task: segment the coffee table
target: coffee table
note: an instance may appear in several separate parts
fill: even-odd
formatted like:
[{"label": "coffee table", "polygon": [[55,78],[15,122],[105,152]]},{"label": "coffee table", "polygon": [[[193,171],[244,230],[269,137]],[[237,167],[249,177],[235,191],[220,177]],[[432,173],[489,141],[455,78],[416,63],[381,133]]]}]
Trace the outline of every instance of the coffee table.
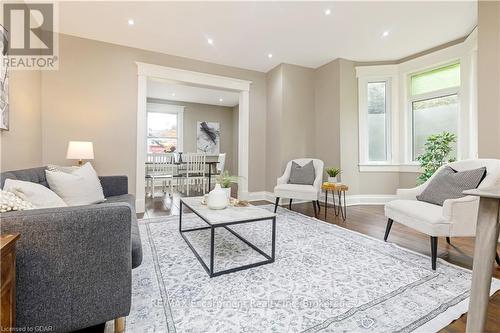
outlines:
[{"label": "coffee table", "polygon": [[[276,214],[255,206],[241,207],[228,206],[227,208],[220,210],[213,210],[202,204],[203,197],[187,197],[180,199],[179,232],[195,255],[202,266],[210,277],[214,277],[263,265],[273,263],[275,259],[276,227]],[[216,228],[224,228],[266,259],[258,262],[244,265],[216,272],[214,270],[215,234]],[[228,226],[246,223],[256,222],[259,221],[268,221],[272,223],[272,232],[271,236],[272,240],[271,250],[271,254],[269,255],[236,232]],[[211,229],[210,246],[210,255],[209,264],[207,265],[185,235],[186,233],[195,231]],[[182,229],[182,217],[183,205],[188,208],[205,222],[207,226],[188,229]]]}]

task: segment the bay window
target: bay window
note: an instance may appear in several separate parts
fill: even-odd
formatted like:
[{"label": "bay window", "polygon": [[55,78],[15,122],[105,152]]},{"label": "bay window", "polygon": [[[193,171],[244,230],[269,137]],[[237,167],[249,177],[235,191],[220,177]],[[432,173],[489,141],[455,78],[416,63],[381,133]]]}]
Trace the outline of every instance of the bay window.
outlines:
[{"label": "bay window", "polygon": [[[412,161],[415,161],[417,157],[423,152],[426,140],[431,135],[447,132],[458,135],[459,106],[460,80],[460,64],[456,63],[449,65],[440,67],[410,76],[409,99],[411,115],[411,137]],[[452,153],[453,157],[457,158],[457,145],[455,142]]]}]

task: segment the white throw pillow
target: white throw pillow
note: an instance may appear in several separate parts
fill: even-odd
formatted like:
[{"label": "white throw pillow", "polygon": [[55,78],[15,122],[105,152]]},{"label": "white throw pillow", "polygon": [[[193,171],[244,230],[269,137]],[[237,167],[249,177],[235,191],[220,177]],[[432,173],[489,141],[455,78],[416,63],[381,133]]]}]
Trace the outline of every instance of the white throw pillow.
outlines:
[{"label": "white throw pillow", "polygon": [[32,209],[36,208],[31,203],[22,199],[11,192],[3,190],[0,190],[0,213],[6,213],[4,212],[23,210]]},{"label": "white throw pillow", "polygon": [[103,190],[97,174],[90,163],[87,162],[86,164],[70,173],[66,172],[46,170],[46,177],[51,189],[59,195],[68,206],[95,204],[105,201]]},{"label": "white throw pillow", "polygon": [[27,181],[16,180],[10,179],[6,179],[3,189],[13,193],[20,198],[31,203],[38,208],[42,208],[61,207],[67,206],[65,202],[55,193],[48,188],[40,184],[35,183]]}]

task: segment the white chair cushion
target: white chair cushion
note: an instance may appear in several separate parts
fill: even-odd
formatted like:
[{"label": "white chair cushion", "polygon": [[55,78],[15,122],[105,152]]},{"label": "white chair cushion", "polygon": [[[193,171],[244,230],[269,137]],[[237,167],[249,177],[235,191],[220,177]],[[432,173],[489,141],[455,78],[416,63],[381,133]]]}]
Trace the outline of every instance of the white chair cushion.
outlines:
[{"label": "white chair cushion", "polygon": [[9,179],[5,179],[4,190],[11,192],[23,200],[29,202],[38,208],[43,208],[64,207],[68,205],[54,192],[48,188],[40,184],[33,182]]},{"label": "white chair cushion", "polygon": [[310,185],[286,184],[278,184],[274,189],[274,195],[278,197],[287,198],[299,199],[308,200],[319,200],[319,194],[317,190],[314,186]]},{"label": "white chair cushion", "polygon": [[443,208],[440,206],[415,200],[395,200],[385,204],[385,213],[386,217],[391,218],[393,221],[404,225],[431,236],[450,236],[452,223],[443,216]]}]

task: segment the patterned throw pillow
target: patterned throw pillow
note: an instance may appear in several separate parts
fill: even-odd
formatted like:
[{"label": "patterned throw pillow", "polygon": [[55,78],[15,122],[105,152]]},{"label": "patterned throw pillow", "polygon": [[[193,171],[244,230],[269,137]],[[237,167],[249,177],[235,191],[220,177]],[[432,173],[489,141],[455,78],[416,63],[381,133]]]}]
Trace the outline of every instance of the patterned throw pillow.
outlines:
[{"label": "patterned throw pillow", "polygon": [[426,188],[421,194],[417,196],[417,200],[426,202],[442,206],[445,200],[460,198],[465,196],[462,192],[466,190],[477,188],[486,175],[486,167],[458,172],[449,166],[445,166],[439,173],[435,175]]},{"label": "patterned throw pillow", "polygon": [[315,171],[312,159],[311,161],[306,164],[302,166],[293,161],[292,162],[290,176],[288,182],[289,184],[312,185],[314,184],[315,176]]},{"label": "patterned throw pillow", "polygon": [[0,190],[0,213],[5,213],[5,212],[22,210],[33,209],[37,208],[29,202],[22,199],[11,192],[3,190]]}]

